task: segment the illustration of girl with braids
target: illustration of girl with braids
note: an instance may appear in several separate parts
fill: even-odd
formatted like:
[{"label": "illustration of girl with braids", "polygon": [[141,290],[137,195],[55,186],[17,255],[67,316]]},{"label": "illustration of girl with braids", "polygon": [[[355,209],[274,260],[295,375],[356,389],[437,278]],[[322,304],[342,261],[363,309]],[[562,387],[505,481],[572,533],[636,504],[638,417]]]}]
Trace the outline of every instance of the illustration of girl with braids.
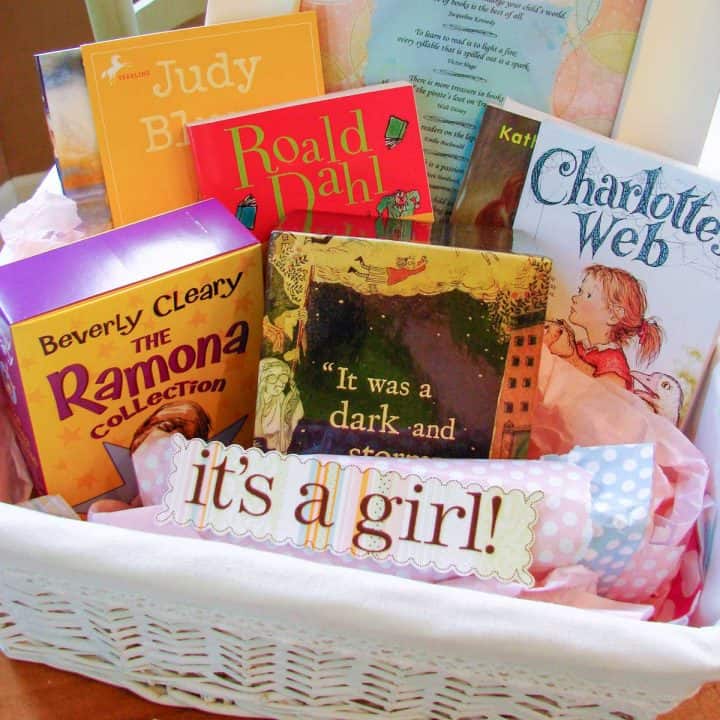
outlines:
[{"label": "illustration of girl with braids", "polygon": [[[633,275],[621,269],[595,264],[585,268],[579,289],[572,297],[568,321],[558,321],[558,332],[547,334],[546,343],[551,351],[568,359],[587,374],[612,382],[632,391],[635,382],[624,349],[634,337],[638,340],[638,361],[645,366],[655,360],[659,353],[663,338],[663,332],[657,321],[645,317],[647,302],[643,286]],[[576,341],[570,324],[584,331],[586,339]]]}]

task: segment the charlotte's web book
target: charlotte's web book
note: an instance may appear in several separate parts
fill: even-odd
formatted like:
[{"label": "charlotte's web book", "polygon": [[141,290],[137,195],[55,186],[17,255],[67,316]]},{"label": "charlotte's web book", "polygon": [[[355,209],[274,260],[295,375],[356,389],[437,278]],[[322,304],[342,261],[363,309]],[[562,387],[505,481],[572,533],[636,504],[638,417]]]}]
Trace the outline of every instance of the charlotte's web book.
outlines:
[{"label": "charlotte's web book", "polygon": [[416,89],[435,212],[439,219],[449,215],[482,115],[485,102],[501,103],[505,95],[609,135],[623,90],[646,0],[544,0],[529,2],[498,0],[424,0],[412,3],[389,0],[302,0],[300,8],[317,12],[326,86],[329,91],[388,81],[411,80]]},{"label": "charlotte's web book", "polygon": [[184,124],[202,118],[318,95],[324,92],[315,13],[307,12],[116,39],[83,46],[82,54],[114,225],[125,224],[191,203],[197,199],[192,159]]},{"label": "charlotte's web book", "polygon": [[383,217],[432,220],[432,207],[412,84],[399,82],[342,92],[189,124],[188,129],[201,197],[216,197],[264,242],[286,213],[296,210],[312,210]]},{"label": "charlotte's web book", "polygon": [[718,329],[717,305],[720,298],[720,185],[691,167],[624,145],[554,119],[542,121],[513,227],[533,237],[528,250],[547,254],[553,261],[554,284],[548,306],[548,318],[561,322],[555,328],[558,339],[549,349],[567,356],[586,373],[619,383],[645,400],[654,411],[681,425],[693,401]]},{"label": "charlotte's web book", "polygon": [[257,445],[266,450],[303,453],[318,452],[366,456],[521,457],[526,454],[535,393],[551,264],[546,258],[394,240],[281,230],[272,234],[269,244],[263,348],[259,372],[255,433]]}]

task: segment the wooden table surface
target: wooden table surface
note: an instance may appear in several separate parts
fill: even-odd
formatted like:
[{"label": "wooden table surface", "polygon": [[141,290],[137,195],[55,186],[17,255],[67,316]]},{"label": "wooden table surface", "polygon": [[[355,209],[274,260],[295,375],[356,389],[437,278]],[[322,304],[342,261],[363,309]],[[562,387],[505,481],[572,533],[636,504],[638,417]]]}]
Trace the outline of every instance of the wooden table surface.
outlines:
[{"label": "wooden table surface", "polygon": [[[169,707],[148,702],[128,691],[42,665],[9,660],[0,653],[0,718],[19,720],[217,720],[218,715],[193,710]],[[662,720],[720,720],[720,683],[705,688],[670,714],[662,716]]]},{"label": "wooden table surface", "polygon": [[39,664],[9,660],[0,653],[0,719],[5,720],[218,720],[218,715],[194,710],[170,707],[149,702],[126,690]]}]

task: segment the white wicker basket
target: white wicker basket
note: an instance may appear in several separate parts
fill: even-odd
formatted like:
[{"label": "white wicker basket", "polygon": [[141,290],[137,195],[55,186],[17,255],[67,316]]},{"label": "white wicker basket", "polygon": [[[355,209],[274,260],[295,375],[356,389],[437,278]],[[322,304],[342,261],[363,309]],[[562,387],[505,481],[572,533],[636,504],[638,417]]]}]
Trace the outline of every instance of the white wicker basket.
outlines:
[{"label": "white wicker basket", "polygon": [[50,517],[7,505],[0,505],[0,649],[10,657],[41,662],[121,686],[159,703],[199,708],[223,714],[284,718],[374,718],[466,720],[629,719],[654,718],[694,692],[705,681],[720,680],[720,628],[693,629],[621,619],[560,606],[504,598],[339,567],[328,566],[230,545],[147,534]]}]

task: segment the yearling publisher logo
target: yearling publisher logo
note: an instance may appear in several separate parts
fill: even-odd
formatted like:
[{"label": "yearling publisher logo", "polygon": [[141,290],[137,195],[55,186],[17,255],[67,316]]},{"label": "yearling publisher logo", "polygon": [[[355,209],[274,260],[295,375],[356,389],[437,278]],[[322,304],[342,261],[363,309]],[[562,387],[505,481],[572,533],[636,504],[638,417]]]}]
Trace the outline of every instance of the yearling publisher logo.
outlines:
[{"label": "yearling publisher logo", "polygon": [[106,80],[113,85],[120,71],[129,68],[130,64],[122,60],[120,54],[113,54],[110,59],[110,64],[105,70],[101,72],[101,78]]}]

